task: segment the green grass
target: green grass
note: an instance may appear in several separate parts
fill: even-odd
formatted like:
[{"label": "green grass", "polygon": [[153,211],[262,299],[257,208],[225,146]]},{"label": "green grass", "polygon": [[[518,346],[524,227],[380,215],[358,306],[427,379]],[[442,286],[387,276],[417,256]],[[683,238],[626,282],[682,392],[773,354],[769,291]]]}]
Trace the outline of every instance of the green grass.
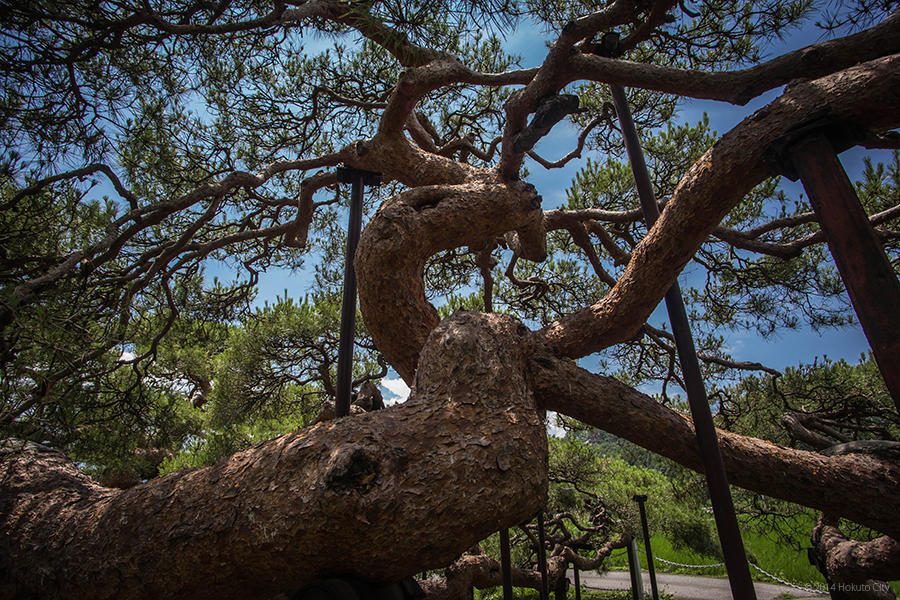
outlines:
[{"label": "green grass", "polygon": [[[747,532],[744,536],[744,542],[750,560],[765,570],[789,582],[808,587],[824,589],[825,581],[815,568],[809,565],[805,550],[799,551],[779,545],[765,536]],[[701,555],[687,548],[674,549],[667,539],[653,535],[651,542],[654,556],[671,561],[696,565],[720,563],[722,558]],[[656,563],[657,570],[663,572],[713,576],[726,576],[724,567],[704,569],[691,569]],[[624,555],[605,561],[605,566],[613,570],[628,569],[627,559]],[[765,582],[772,582],[772,580],[751,568],[754,580]],[[641,553],[642,569],[647,570],[646,557]]]},{"label": "green grass", "polygon": [[[745,530],[743,537],[746,551],[751,561],[766,571],[794,584],[817,589],[825,589],[825,580],[817,570],[809,564],[805,549],[798,551],[777,543],[766,536]],[[701,555],[687,548],[674,549],[667,539],[658,536],[652,536],[651,543],[654,556],[671,561],[695,565],[721,563],[721,558]],[[689,569],[666,565],[656,561],[656,571],[661,572],[710,576],[727,576],[724,567],[705,569]],[[623,555],[605,560],[603,565],[610,570],[628,570],[627,555]],[[759,572],[751,567],[751,573],[755,581],[777,583]],[[642,570],[647,570],[646,557],[640,552]],[[894,591],[900,594],[900,582],[890,582]],[[643,549],[643,544],[639,542],[639,548]]]},{"label": "green grass", "polygon": [[[630,590],[607,591],[591,590],[582,589],[581,600],[632,600],[633,596]],[[475,600],[502,600],[502,588],[498,587],[490,590],[474,590],[474,596]],[[514,600],[539,600],[539,593],[535,590],[519,588],[514,588],[513,591]],[[659,597],[663,600],[678,600],[677,598],[665,593],[661,593]],[[570,588],[567,593],[567,600],[575,600],[575,590]],[[549,598],[554,598],[552,590]]]}]

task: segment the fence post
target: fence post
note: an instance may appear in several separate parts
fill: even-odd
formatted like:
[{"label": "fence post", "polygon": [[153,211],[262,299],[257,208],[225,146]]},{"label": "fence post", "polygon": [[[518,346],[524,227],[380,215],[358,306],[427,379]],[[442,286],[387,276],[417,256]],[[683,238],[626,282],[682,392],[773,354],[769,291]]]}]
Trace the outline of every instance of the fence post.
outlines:
[{"label": "fence post", "polygon": [[573,564],[574,583],[575,589],[575,600],[581,600],[581,587],[579,570],[577,566]]},{"label": "fence post", "polygon": [[631,538],[626,548],[629,565],[633,599],[636,600],[644,600],[644,593],[641,575],[641,569],[636,540]]},{"label": "fence post", "polygon": [[647,495],[634,495],[632,499],[638,503],[639,507],[641,522],[648,565],[648,570],[650,579],[651,589],[653,600],[659,600],[658,588],[655,573],[655,568],[647,519],[645,508],[645,503],[647,499]]},{"label": "fence post", "polygon": [[543,507],[537,516],[538,530],[538,564],[541,575],[541,600],[549,600],[549,594],[545,540]]}]

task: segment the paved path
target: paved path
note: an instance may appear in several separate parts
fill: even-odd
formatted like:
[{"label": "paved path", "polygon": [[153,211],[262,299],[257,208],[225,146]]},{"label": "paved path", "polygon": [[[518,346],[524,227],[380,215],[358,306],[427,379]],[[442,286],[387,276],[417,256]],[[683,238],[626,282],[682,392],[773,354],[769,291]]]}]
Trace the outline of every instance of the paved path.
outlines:
[{"label": "paved path", "polygon": [[[677,600],[723,600],[731,598],[730,590],[727,579],[710,577],[656,573],[657,581],[660,591],[673,595]],[[580,573],[581,584],[586,588],[616,590],[631,589],[630,577],[628,571],[611,571],[602,575],[594,573]],[[774,600],[784,598],[811,600],[827,600],[828,595],[815,595],[782,585],[754,582],[758,600]],[[642,575],[645,594],[649,597],[650,589],[649,574],[645,571]],[[569,570],[568,581],[573,582],[573,574]],[[778,598],[779,594],[789,594],[791,595]]]}]

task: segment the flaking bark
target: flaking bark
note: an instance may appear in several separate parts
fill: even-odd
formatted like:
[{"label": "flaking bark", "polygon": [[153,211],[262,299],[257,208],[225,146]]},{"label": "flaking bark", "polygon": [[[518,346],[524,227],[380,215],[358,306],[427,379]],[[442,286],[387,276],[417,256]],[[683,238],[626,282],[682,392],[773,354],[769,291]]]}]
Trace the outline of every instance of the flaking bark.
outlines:
[{"label": "flaking bark", "polygon": [[509,317],[468,314],[446,320],[431,334],[419,365],[420,384],[408,402],[390,409],[340,419],[267,441],[213,466],[174,473],[124,491],[105,489],[94,483],[58,453],[9,440],[0,456],[0,522],[5,533],[0,540],[0,572],[20,590],[37,598],[267,598],[329,575],[348,574],[375,581],[391,581],[444,565],[494,531],[530,519],[544,502],[547,486],[545,429],[524,374],[528,345],[525,328]]}]

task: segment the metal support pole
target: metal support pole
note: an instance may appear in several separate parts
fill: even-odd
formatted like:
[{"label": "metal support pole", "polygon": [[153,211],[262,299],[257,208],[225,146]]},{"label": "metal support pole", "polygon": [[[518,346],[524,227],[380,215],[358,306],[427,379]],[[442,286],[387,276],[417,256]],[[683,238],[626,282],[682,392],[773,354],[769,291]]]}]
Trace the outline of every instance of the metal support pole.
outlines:
[{"label": "metal support pole", "polygon": [[[679,285],[677,279],[665,296],[666,305],[675,340],[701,456],[705,472],[716,523],[730,585],[734,600],[755,600],[755,593],[738,524],[703,381]],[[623,87],[615,84],[609,84],[631,165],[644,217],[648,227],[652,227],[660,214],[637,133],[632,119]]]},{"label": "metal support pole", "polygon": [[640,562],[637,548],[636,541],[632,538],[626,547],[627,557],[628,558],[633,600],[644,600],[643,584],[642,583]]},{"label": "metal support pole", "polygon": [[346,167],[339,167],[337,172],[339,183],[352,183],[351,198],[345,261],[338,359],[335,409],[335,417],[339,418],[349,414],[352,390],[352,370],[356,312],[356,281],[354,263],[354,258],[361,232],[362,212],[362,194],[365,185],[378,185],[380,181],[380,174]]},{"label": "metal support pole", "polygon": [[501,574],[503,593],[503,600],[513,600],[512,589],[511,566],[509,530],[505,528],[500,530],[499,534],[500,540]]},{"label": "metal support pole", "polygon": [[545,545],[544,524],[543,509],[538,514],[537,518],[538,526],[538,564],[541,575],[541,600],[549,600],[549,596],[547,564]]},{"label": "metal support pole", "polygon": [[638,502],[645,546],[645,550],[647,558],[648,570],[650,579],[651,589],[653,600],[659,600],[659,596],[657,583],[655,575],[655,568],[651,545],[650,537],[645,507],[645,503],[647,499],[647,495],[634,495],[632,499]]},{"label": "metal support pole", "polygon": [[891,396],[900,412],[900,322],[897,318],[897,312],[900,307],[900,284],[876,234],[832,145],[824,133],[812,133],[788,147],[788,155],[801,180],[816,214],[832,255]]},{"label": "metal support pole", "polygon": [[581,600],[581,591],[580,574],[577,565],[573,565],[574,582],[575,590],[575,600]]}]

